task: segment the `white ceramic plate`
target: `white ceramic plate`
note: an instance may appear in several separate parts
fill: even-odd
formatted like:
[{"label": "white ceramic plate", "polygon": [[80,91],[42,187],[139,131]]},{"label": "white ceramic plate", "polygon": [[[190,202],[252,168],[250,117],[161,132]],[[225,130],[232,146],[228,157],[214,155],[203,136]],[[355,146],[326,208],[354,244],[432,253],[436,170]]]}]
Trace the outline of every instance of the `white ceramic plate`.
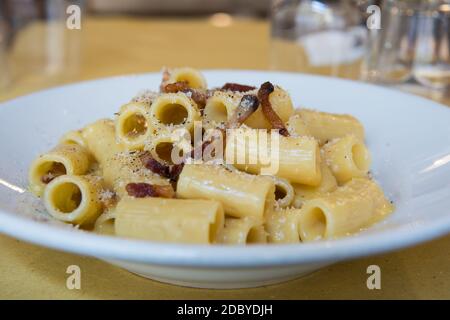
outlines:
[{"label": "white ceramic plate", "polygon": [[230,81],[258,85],[267,80],[280,85],[289,91],[296,105],[339,113],[349,113],[359,118],[366,127],[368,144],[373,156],[373,173],[391,199],[395,202],[396,210],[387,220],[357,235],[338,240],[292,245],[258,245],[242,247],[209,246],[156,243],[102,236],[77,230],[54,222],[46,216],[41,204],[26,192],[22,192],[27,186],[27,168],[34,157],[55,145],[62,134],[71,129],[77,129],[99,118],[109,117],[140,90],[148,88],[158,89],[160,74],[119,77],[81,83],[49,90],[16,99],[0,105],[0,232],[31,242],[57,249],[100,258],[152,279],[188,286],[216,288],[250,287],[274,283],[293,278],[338,261],[393,250],[422,242],[450,232],[450,109],[425,99],[391,90],[365,84],[328,78],[288,73],[245,71],[207,71],[206,75],[209,85],[218,86]]}]

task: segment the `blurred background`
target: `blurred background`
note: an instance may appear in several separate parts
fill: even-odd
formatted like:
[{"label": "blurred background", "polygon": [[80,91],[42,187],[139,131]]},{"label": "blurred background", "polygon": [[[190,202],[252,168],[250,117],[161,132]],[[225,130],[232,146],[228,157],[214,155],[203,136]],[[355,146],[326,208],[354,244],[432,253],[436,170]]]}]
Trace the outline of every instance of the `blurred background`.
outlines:
[{"label": "blurred background", "polygon": [[311,73],[371,82],[404,90],[450,104],[450,0],[182,0],[0,0],[0,101],[37,90],[66,83],[114,75],[158,71],[164,66],[191,66],[199,68],[228,68],[278,70]]}]

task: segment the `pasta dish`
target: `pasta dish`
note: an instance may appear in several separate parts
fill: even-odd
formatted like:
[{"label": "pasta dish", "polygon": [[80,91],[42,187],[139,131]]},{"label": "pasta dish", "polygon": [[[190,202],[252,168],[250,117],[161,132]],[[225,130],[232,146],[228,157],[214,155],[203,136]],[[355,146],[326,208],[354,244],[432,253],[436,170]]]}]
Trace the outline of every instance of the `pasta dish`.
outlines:
[{"label": "pasta dish", "polygon": [[208,88],[204,77],[196,68],[163,69],[160,89],[143,91],[121,107],[112,119],[100,119],[78,130],[67,132],[53,149],[36,158],[29,168],[29,187],[31,192],[41,199],[52,218],[101,234],[163,242],[211,244],[296,243],[341,237],[355,233],[381,220],[393,211],[393,206],[370,174],[370,154],[365,144],[364,126],[351,115],[332,114],[304,108],[295,109],[287,91],[271,82],[265,82],[258,86],[229,82],[220,87]]}]

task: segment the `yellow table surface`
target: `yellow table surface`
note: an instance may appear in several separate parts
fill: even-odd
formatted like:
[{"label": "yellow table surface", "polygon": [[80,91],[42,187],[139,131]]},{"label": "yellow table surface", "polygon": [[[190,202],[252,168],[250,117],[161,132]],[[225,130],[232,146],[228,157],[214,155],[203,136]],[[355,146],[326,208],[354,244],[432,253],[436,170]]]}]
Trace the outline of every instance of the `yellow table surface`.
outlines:
[{"label": "yellow table surface", "polygon": [[[56,251],[22,242],[0,234],[0,298],[51,299],[220,299],[366,299],[383,298],[387,299],[416,298],[450,299],[450,236],[411,248],[387,254],[337,264],[323,269],[308,276],[282,284],[260,288],[222,291],[185,288],[163,284],[142,278],[98,260]],[[265,21],[235,20],[229,27],[214,27],[208,19],[185,20],[133,19],[122,17],[90,18],[85,20],[81,31],[69,31],[79,33],[79,55],[75,55],[69,62],[75,65],[73,73],[60,78],[44,76],[40,73],[27,76],[25,67],[22,76],[17,76],[9,88],[0,92],[0,101],[57,84],[127,73],[139,73],[159,70],[163,65],[178,66],[188,65],[200,68],[229,68],[268,69],[269,65],[269,26]],[[80,265],[82,275],[81,290],[67,290],[66,285],[66,270],[69,265]],[[368,290],[366,286],[367,275],[366,270],[372,263],[381,267],[382,290]],[[18,42],[14,59],[22,60],[24,66],[30,59],[20,55],[24,50],[29,53],[26,40],[23,45]],[[40,32],[39,26],[25,31],[38,44]]]}]

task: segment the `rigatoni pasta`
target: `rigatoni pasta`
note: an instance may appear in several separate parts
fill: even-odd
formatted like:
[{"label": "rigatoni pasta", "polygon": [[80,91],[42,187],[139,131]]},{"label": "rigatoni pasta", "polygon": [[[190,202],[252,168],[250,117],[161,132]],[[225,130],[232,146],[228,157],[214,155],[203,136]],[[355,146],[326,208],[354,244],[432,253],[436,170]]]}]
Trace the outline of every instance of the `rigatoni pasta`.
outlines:
[{"label": "rigatoni pasta", "polygon": [[116,216],[114,211],[112,212],[107,211],[103,213],[97,218],[97,219],[95,223],[93,231],[99,234],[108,235],[115,235],[114,224]]},{"label": "rigatoni pasta", "polygon": [[201,116],[197,106],[193,100],[184,93],[168,93],[166,94],[162,94],[158,97],[155,100],[151,105],[148,117],[150,125],[158,131],[166,131],[170,130],[174,127],[179,128],[184,128],[189,131],[193,130],[194,121],[200,121]]},{"label": "rigatoni pasta", "polygon": [[292,204],[294,207],[299,208],[302,206],[305,200],[316,198],[324,194],[334,191],[338,185],[337,181],[328,165],[327,165],[325,161],[321,161],[321,169],[322,179],[321,184],[315,187],[301,184],[293,184],[292,186],[294,190],[294,198]]},{"label": "rigatoni pasta", "polygon": [[229,92],[217,91],[208,99],[205,107],[203,113],[204,119],[208,121],[212,122],[218,125],[227,122],[230,118],[238,106],[241,98],[242,98],[242,94],[237,93],[233,92]]},{"label": "rigatoni pasta", "polygon": [[358,231],[380,220],[393,210],[392,205],[386,200],[382,191],[378,185],[369,179],[353,179],[349,182],[335,191],[321,197],[307,201],[305,203],[301,210],[299,225],[301,238],[304,241],[309,241],[327,238],[332,238],[347,235]]},{"label": "rigatoni pasta", "polygon": [[192,144],[190,140],[186,140],[183,136],[175,134],[174,132],[162,132],[154,135],[150,141],[146,144],[145,149],[151,153],[154,158],[163,163],[171,165],[177,162],[186,154],[192,151]]},{"label": "rigatoni pasta", "polygon": [[317,139],[321,145],[334,139],[341,138],[347,135],[354,135],[359,141],[364,141],[365,134],[363,125],[355,118],[349,115],[344,115],[334,114],[301,108],[295,114],[290,120],[293,130],[300,135],[307,133]]},{"label": "rigatoni pasta", "polygon": [[[300,183],[313,186],[317,186],[321,182],[320,159],[320,151],[318,143],[315,139],[308,137],[282,137],[278,137],[278,144],[273,147],[269,135],[267,138],[267,149],[261,148],[260,143],[264,143],[264,140],[259,133],[253,129],[245,129],[241,131],[235,131],[227,137],[227,151],[230,156],[235,162],[234,166],[239,169],[250,173],[259,174],[265,167],[269,167],[269,162],[276,162],[277,168],[275,175],[295,183]],[[257,137],[257,143],[251,143],[248,139],[255,139],[252,137]],[[278,149],[276,153],[271,150],[276,147]],[[265,158],[269,160],[266,164]]]},{"label": "rigatoni pasta", "polygon": [[276,203],[280,208],[284,208],[289,207],[291,206],[295,198],[295,192],[293,187],[291,183],[285,179],[279,177],[273,176],[270,177],[274,180],[275,190],[275,199]]},{"label": "rigatoni pasta", "polygon": [[115,230],[116,234],[120,236],[137,238],[141,239],[159,241],[191,243],[209,244],[215,242],[218,234],[223,227],[224,219],[224,215],[222,206],[220,202],[212,200],[195,200],[150,198],[140,199],[133,199],[127,198],[120,201],[116,209]]},{"label": "rigatoni pasta", "polygon": [[167,84],[179,82],[186,82],[190,88],[199,89],[206,89],[207,85],[206,81],[203,75],[196,69],[188,67],[181,67],[183,68],[168,69],[164,71],[164,77],[168,78],[163,80],[164,84]]},{"label": "rigatoni pasta", "polygon": [[92,225],[102,212],[102,204],[100,200],[100,193],[104,190],[98,177],[88,175],[84,176],[63,175],[50,182],[46,188],[44,194],[44,203],[47,210],[56,219],[78,225]]},{"label": "rigatoni pasta", "polygon": [[85,140],[82,135],[82,131],[80,130],[72,130],[74,131],[70,131],[63,135],[64,136],[60,139],[59,144],[76,144],[83,147],[87,147],[86,141]]},{"label": "rigatoni pasta", "polygon": [[[269,100],[270,100],[274,110],[283,122],[286,122],[293,113],[294,110],[291,99],[289,95],[285,90],[278,86],[275,86],[274,92],[270,95]],[[263,113],[260,106],[245,122],[246,125],[252,128],[263,129],[270,129],[271,127],[270,122],[266,118]]]},{"label": "rigatoni pasta", "polygon": [[203,199],[212,199],[220,201],[223,205],[226,213],[231,216],[240,218],[243,217],[253,217],[257,219],[261,219],[265,210],[267,200],[275,191],[274,182],[270,179],[263,177],[250,175],[242,172],[231,172],[220,166],[206,165],[193,165],[185,165],[185,166],[179,178],[177,186],[177,195],[182,198]]},{"label": "rigatoni pasta", "polygon": [[86,142],[87,148],[94,157],[100,166],[101,168],[105,163],[106,161],[118,153],[124,151],[125,149],[124,145],[120,143],[116,140],[115,130],[115,126],[113,121],[109,119],[101,119],[83,128],[82,133],[83,138]]},{"label": "rigatoni pasta", "polygon": [[263,220],[256,220],[252,218],[247,217],[243,218],[234,218],[230,217],[225,219],[225,224],[223,229],[218,233],[217,238],[217,243],[227,244],[240,245],[260,243],[266,243],[267,237],[264,227],[262,223]]},{"label": "rigatoni pasta", "polygon": [[149,124],[148,117],[148,105],[142,102],[135,102],[133,103],[129,103],[123,106],[116,118],[115,128],[117,141],[122,144],[128,149],[135,149],[142,150],[146,141],[151,134],[153,129]]},{"label": "rigatoni pasta", "polygon": [[207,88],[206,81],[198,69],[186,68],[164,69],[159,93],[148,89],[121,106],[114,120],[102,119],[77,130],[70,131],[63,136],[56,147],[33,161],[29,170],[29,189],[42,200],[49,214],[56,219],[100,234],[153,241],[198,244],[236,245],[298,243],[344,236],[368,227],[393,211],[393,207],[369,173],[370,155],[364,141],[364,127],[353,116],[332,114],[305,109],[295,110],[288,92],[280,87],[265,81],[260,87],[229,82],[220,87]]},{"label": "rigatoni pasta", "polygon": [[272,243],[296,243],[300,242],[300,231],[299,227],[300,215],[300,210],[293,208],[287,208],[289,209],[267,210],[265,217],[265,226],[268,236],[268,241]]},{"label": "rigatoni pasta", "polygon": [[82,175],[86,173],[90,166],[90,159],[89,152],[83,147],[77,144],[62,144],[57,146],[49,152],[40,156],[33,162],[29,171],[30,190],[36,195],[38,196],[42,195],[47,184],[55,178],[61,175],[69,174],[72,175]]},{"label": "rigatoni pasta", "polygon": [[349,181],[353,178],[357,178],[366,177],[368,173],[371,161],[369,152],[363,142],[362,142],[353,135],[349,135],[344,137],[333,140],[327,143],[323,148],[323,154],[325,162],[327,163],[339,183],[344,183]]}]

